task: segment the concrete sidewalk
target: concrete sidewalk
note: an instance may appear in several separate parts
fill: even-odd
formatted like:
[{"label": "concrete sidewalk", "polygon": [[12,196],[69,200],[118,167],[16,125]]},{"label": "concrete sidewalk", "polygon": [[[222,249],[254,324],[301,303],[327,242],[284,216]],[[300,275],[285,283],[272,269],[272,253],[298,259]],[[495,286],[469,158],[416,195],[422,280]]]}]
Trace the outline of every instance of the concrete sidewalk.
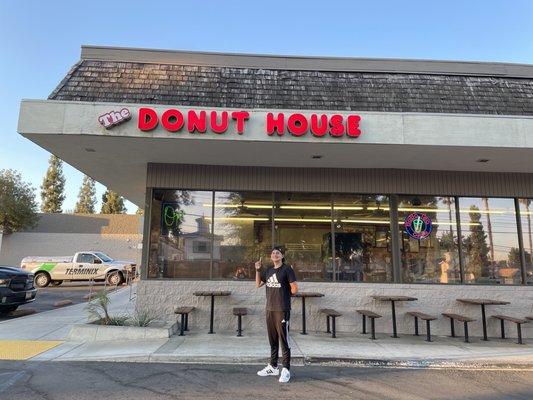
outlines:
[{"label": "concrete sidewalk", "polygon": [[[366,335],[354,333],[338,333],[335,340],[325,333],[311,333],[303,336],[298,332],[291,332],[293,365],[300,365],[316,363],[389,366],[412,367],[517,368],[533,369],[533,338],[525,338],[527,345],[514,344],[515,339],[491,339],[488,343],[472,336],[472,343],[464,343],[461,338],[435,337],[432,343],[424,342],[424,336],[416,337],[402,334],[398,340],[386,334],[377,334],[377,340],[373,341]],[[203,363],[234,363],[265,364],[270,351],[266,334],[245,331],[243,337],[236,337],[234,332],[219,331],[212,335],[197,331],[193,328],[184,337],[176,336],[167,339],[78,342],[66,341],[56,347],[29,359],[37,361],[105,361]],[[0,323],[0,340],[22,339],[39,341],[56,340],[65,340],[72,325],[87,322],[86,303],[14,319]],[[110,293],[112,314],[133,314],[135,301],[130,301],[130,287]]]},{"label": "concrete sidewalk", "polygon": [[[316,334],[302,335],[295,333],[291,335],[292,345],[292,364],[303,365],[316,363],[337,365],[346,364],[368,366],[488,368],[508,368],[533,369],[533,344],[519,345],[513,343],[511,339],[506,341],[495,339],[485,342],[473,337],[473,343],[465,343],[459,338],[436,337],[433,343],[425,342],[422,337],[404,336],[398,339],[394,339],[384,334],[378,335],[378,340],[372,342],[367,336],[359,335],[339,334],[336,340],[325,334]],[[113,361],[195,363],[224,364],[229,363],[266,364],[270,350],[266,334],[251,333],[239,338],[229,331],[213,334],[192,332],[183,337],[175,336],[169,339],[129,341],[87,342],[81,343],[67,342],[32,359],[43,361]]]},{"label": "concrete sidewalk", "polygon": [[[87,313],[86,311],[87,303],[82,303],[74,305],[43,312],[0,322],[0,340],[14,339],[21,340],[66,340],[68,334],[72,325],[87,322]],[[129,286],[109,293],[110,303],[110,310],[112,314],[132,314],[136,305],[134,300],[130,301],[130,296],[134,297],[136,293],[136,284],[133,284],[131,288]]]}]

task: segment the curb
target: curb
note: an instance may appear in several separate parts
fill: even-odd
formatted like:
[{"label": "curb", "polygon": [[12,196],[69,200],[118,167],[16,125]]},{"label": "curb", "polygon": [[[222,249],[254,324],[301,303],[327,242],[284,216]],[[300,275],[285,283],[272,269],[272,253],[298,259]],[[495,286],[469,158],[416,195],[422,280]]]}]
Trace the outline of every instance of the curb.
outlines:
[{"label": "curb", "polygon": [[[488,360],[470,361],[453,361],[444,359],[424,360],[402,359],[365,359],[318,357],[305,357],[299,356],[291,358],[291,365],[300,367],[311,366],[342,367],[367,368],[408,369],[451,369],[474,370],[512,370],[533,371],[533,359],[522,362],[492,362]],[[187,364],[213,364],[224,365],[231,364],[254,365],[263,365],[266,361],[266,357],[227,357],[195,356],[179,356],[168,354],[137,355],[133,354],[129,356],[123,356],[79,357],[58,359],[54,361],[75,361],[122,362],[166,363]]]}]

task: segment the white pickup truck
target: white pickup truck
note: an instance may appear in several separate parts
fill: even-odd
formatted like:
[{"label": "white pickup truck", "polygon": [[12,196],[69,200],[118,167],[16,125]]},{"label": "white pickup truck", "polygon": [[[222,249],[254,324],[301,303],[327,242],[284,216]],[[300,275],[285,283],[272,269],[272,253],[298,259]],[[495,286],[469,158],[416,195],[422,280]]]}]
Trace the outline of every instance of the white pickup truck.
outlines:
[{"label": "white pickup truck", "polygon": [[73,257],[69,256],[63,257],[25,257],[21,262],[21,269],[34,274],[34,281],[36,286],[41,287],[45,287],[50,284],[58,286],[64,281],[106,280],[109,285],[119,285],[123,283],[127,277],[135,276],[136,266],[135,262],[114,260],[103,252],[95,251],[85,251],[76,253]]}]

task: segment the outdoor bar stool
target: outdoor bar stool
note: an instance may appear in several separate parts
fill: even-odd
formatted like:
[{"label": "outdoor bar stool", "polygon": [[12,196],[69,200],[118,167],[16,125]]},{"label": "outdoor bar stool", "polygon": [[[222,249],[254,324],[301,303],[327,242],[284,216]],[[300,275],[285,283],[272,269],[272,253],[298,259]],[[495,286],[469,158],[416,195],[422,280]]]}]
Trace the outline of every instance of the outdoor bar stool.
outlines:
[{"label": "outdoor bar stool", "polygon": [[[325,314],[326,316],[326,328],[327,328],[326,332],[332,334],[332,338],[336,338],[336,329],[335,318],[343,315],[339,312],[335,310],[331,309],[320,309],[319,312]],[[331,319],[331,330],[330,327],[330,317]]]},{"label": "outdoor bar stool", "polygon": [[464,323],[464,340],[467,344],[469,342],[468,329],[468,323],[471,322],[475,321],[475,319],[465,316],[457,314],[449,313],[442,313],[443,316],[450,318],[451,328],[451,337],[456,337],[455,333],[454,320],[456,320],[460,321]]},{"label": "outdoor bar stool", "polygon": [[358,313],[362,315],[362,333],[366,335],[366,317],[370,318],[371,322],[371,339],[375,341],[375,319],[377,318],[381,318],[382,316],[372,311],[368,310],[356,310],[357,312]]},{"label": "outdoor bar stool", "polygon": [[183,336],[184,335],[184,331],[188,331],[188,319],[189,313],[191,313],[194,309],[194,307],[190,306],[184,306],[182,307],[177,307],[174,312],[175,314],[179,314],[181,316],[180,327],[180,332],[179,336]]},{"label": "outdoor bar stool", "polygon": [[492,318],[499,319],[501,324],[501,338],[505,340],[505,321],[508,321],[513,322],[517,324],[517,336],[518,340],[517,343],[520,344],[524,344],[522,340],[521,324],[528,323],[528,318],[524,319],[512,317],[511,316],[499,315],[493,315]]},{"label": "outdoor bar stool", "polygon": [[413,311],[411,312],[407,312],[406,314],[414,317],[415,327],[415,331],[414,335],[419,337],[418,320],[419,318],[426,321],[426,341],[431,342],[431,340],[430,322],[434,320],[437,320],[437,317],[433,316],[420,312]]},{"label": "outdoor bar stool", "polygon": [[241,337],[242,335],[242,317],[243,315],[247,315],[248,311],[247,308],[242,308],[236,307],[234,308],[233,309],[233,315],[236,315],[238,319],[238,326],[237,333],[238,331],[237,337]]}]

